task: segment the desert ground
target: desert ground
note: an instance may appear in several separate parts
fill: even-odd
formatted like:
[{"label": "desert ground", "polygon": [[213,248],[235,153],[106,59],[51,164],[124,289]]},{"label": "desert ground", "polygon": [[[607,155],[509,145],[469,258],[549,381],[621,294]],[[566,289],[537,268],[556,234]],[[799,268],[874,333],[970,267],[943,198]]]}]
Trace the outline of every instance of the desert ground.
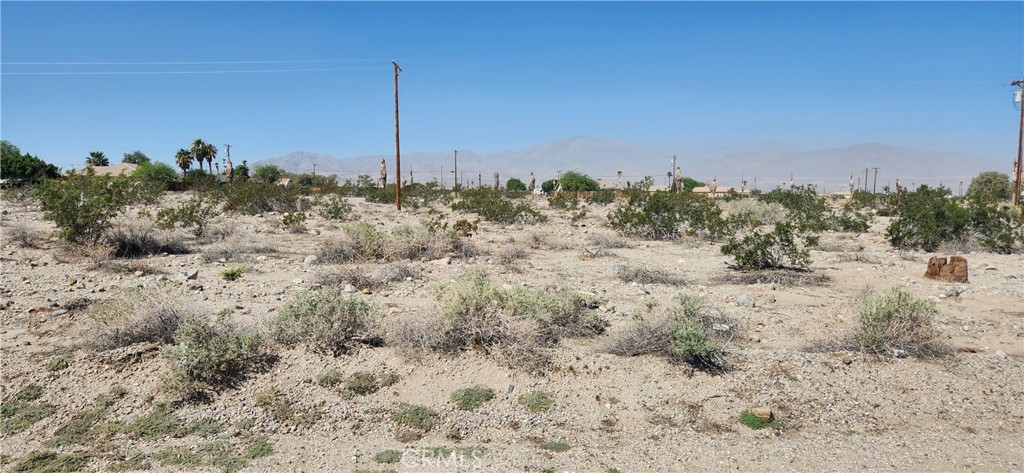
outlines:
[{"label": "desert ground", "polygon": [[[381,308],[386,332],[390,321],[435,317],[442,311],[435,292],[467,273],[484,270],[498,285],[541,289],[554,286],[585,292],[600,301],[595,309],[611,323],[605,332],[594,337],[564,338],[548,350],[550,365],[540,372],[514,368],[483,350],[466,349],[454,355],[425,352],[414,356],[395,347],[363,345],[337,356],[312,352],[303,346],[271,348],[277,360],[205,401],[173,404],[180,421],[218,424],[217,433],[146,437],[114,432],[80,444],[54,445],[59,429],[116,387],[120,388],[101,421],[132,425],[169,399],[162,381],[170,362],[159,345],[143,343],[111,350],[89,349],[90,307],[140,288],[181,295],[190,306],[259,330],[296,294],[326,285],[328,276],[344,270],[379,271],[392,262],[324,263],[318,256],[325,242],[341,240],[344,225],[365,221],[387,231],[437,217],[428,207],[402,209],[353,198],[351,219],[331,222],[312,212],[298,230],[283,229],[281,214],[219,215],[203,239],[172,229],[191,252],[114,260],[61,242],[34,203],[4,196],[0,261],[0,339],[4,402],[31,384],[43,388],[36,402],[53,406],[55,410],[23,430],[0,436],[1,468],[8,472],[31,452],[84,453],[89,457],[82,470],[219,471],[233,466],[157,461],[160,451],[197,452],[212,441],[240,450],[254,436],[265,436],[273,452],[239,464],[243,471],[622,471],[1021,471],[1024,467],[1024,254],[967,253],[971,282],[958,285],[923,278],[929,256],[946,255],[894,250],[884,239],[887,218],[877,217],[867,233],[826,233],[812,253],[811,274],[828,277],[820,284],[746,283],[735,278],[716,242],[686,237],[669,242],[619,237],[604,217],[612,206],[593,205],[578,223],[540,197],[530,202],[550,219],[538,225],[480,223],[470,239],[478,254],[403,261],[407,277],[375,287],[348,288]],[[606,346],[646,308],[666,303],[679,293],[699,296],[738,325],[737,334],[725,347],[726,370],[712,373],[652,355],[626,357],[607,353]],[[900,357],[820,349],[853,327],[862,295],[897,286],[938,304],[937,326],[955,353],[941,358]],[[332,369],[347,377],[357,372],[395,372],[398,381],[373,393],[349,397],[315,380]],[[420,404],[438,412],[436,424],[419,438],[402,438],[391,413],[402,403]],[[475,410],[460,410],[451,399],[453,391],[478,384],[494,389],[495,397]],[[742,410],[770,408],[779,427],[754,430],[738,422]],[[677,277],[673,283],[637,283],[618,277],[622,267],[641,268]],[[521,395],[540,389],[554,402],[547,411],[531,412],[518,402]],[[288,414],[276,416],[265,395],[274,388]],[[186,201],[189,193],[168,193],[161,206]],[[449,221],[475,216],[436,206]],[[121,224],[138,224],[138,205],[126,212]],[[221,272],[242,265],[246,272],[228,282]],[[380,451],[400,451],[389,463],[379,461]]]}]

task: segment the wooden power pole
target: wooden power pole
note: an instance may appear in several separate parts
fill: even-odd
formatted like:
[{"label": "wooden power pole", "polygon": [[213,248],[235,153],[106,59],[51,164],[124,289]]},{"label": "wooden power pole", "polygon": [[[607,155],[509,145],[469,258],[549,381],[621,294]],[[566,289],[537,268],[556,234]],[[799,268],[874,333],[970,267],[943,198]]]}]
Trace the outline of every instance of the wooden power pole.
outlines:
[{"label": "wooden power pole", "polygon": [[399,122],[399,98],[398,79],[399,73],[403,71],[396,61],[392,61],[394,68],[394,80],[395,102],[395,122],[396,156],[396,200],[397,210],[401,211],[401,180],[400,157],[400,145]]},{"label": "wooden power pole", "polygon": [[1020,202],[1022,170],[1022,152],[1024,152],[1024,79],[1012,81],[1011,85],[1019,87],[1021,99],[1020,107],[1021,111],[1020,116],[1020,125],[1018,143],[1018,152],[1017,154],[1013,193],[1011,201],[1015,207],[1020,206]]}]

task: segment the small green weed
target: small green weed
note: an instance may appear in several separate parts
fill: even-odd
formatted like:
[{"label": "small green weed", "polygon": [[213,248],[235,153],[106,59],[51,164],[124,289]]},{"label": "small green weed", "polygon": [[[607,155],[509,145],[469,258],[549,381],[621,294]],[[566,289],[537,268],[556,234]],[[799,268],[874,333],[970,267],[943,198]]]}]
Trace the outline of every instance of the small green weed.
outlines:
[{"label": "small green weed", "polygon": [[438,417],[438,413],[424,406],[405,403],[401,403],[398,407],[392,414],[392,418],[398,425],[416,429],[423,431],[429,431],[434,425]]},{"label": "small green weed", "polygon": [[519,396],[519,403],[528,408],[530,411],[536,413],[548,411],[552,407],[554,400],[545,391],[535,390]]},{"label": "small green weed", "polygon": [[783,424],[774,419],[766,420],[757,416],[749,410],[745,410],[740,413],[739,422],[743,425],[755,430],[759,430],[765,428],[770,428],[776,430],[781,430],[784,428]]},{"label": "small green weed", "polygon": [[71,359],[70,355],[65,354],[52,358],[47,362],[46,369],[52,372],[61,371],[68,368],[70,364]]},{"label": "small green weed", "polygon": [[59,472],[72,472],[81,470],[88,463],[89,457],[84,454],[63,454],[47,451],[35,451],[20,459],[12,468],[12,472],[36,473]]},{"label": "small green weed", "polygon": [[403,456],[403,452],[398,450],[388,449],[377,453],[374,457],[374,461],[381,463],[388,464],[392,464],[400,462]]},{"label": "small green weed", "polygon": [[474,410],[495,397],[495,391],[487,386],[478,385],[473,387],[461,389],[454,392],[451,396],[451,400],[462,410],[470,411]]},{"label": "small green weed", "polygon": [[557,453],[568,451],[572,447],[568,444],[563,442],[553,441],[549,441],[541,446],[542,449]]},{"label": "small green weed", "polygon": [[342,374],[340,371],[332,369],[319,374],[316,381],[318,385],[328,388],[332,388],[340,384],[344,379]]},{"label": "small green weed", "polygon": [[234,281],[240,278],[246,271],[246,267],[242,266],[226,269],[221,272],[221,277],[226,281]]}]

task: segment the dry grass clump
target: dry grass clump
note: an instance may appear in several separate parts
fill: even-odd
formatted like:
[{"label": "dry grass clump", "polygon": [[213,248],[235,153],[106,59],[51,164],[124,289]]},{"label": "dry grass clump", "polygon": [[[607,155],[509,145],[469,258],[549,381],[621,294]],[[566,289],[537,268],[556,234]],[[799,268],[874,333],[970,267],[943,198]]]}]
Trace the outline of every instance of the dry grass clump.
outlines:
[{"label": "dry grass clump", "polygon": [[874,256],[860,252],[846,252],[840,253],[836,256],[836,262],[859,262],[871,264],[881,264],[881,260]]},{"label": "dry grass clump", "polygon": [[198,312],[196,307],[179,291],[167,286],[157,286],[145,289],[128,289],[107,301],[91,306],[85,316],[85,345],[96,350],[109,350],[143,342],[172,343],[176,332],[187,316]]},{"label": "dry grass clump", "polygon": [[385,287],[392,283],[404,281],[408,278],[418,279],[422,276],[420,270],[411,264],[404,262],[395,262],[383,265],[339,267],[329,271],[320,278],[320,284],[327,285],[343,286],[347,284],[351,284],[358,289],[367,289],[375,291]]},{"label": "dry grass clump", "polygon": [[717,284],[747,285],[754,284],[776,284],[782,286],[818,286],[826,284],[831,281],[830,277],[824,274],[807,271],[779,270],[762,270],[758,271],[729,272],[714,278]]},{"label": "dry grass clump", "polygon": [[268,323],[268,329],[273,339],[288,347],[303,344],[315,352],[336,355],[348,352],[355,342],[372,342],[377,338],[372,332],[380,316],[379,308],[361,297],[345,294],[340,287],[326,287],[320,290],[301,292],[285,304]]},{"label": "dry grass clump", "polygon": [[522,247],[516,246],[509,246],[499,251],[496,262],[510,272],[520,273],[523,271],[521,262],[528,257],[527,253]]},{"label": "dry grass clump", "polygon": [[272,359],[267,352],[263,337],[256,331],[232,324],[220,317],[215,318],[204,314],[195,314],[187,317],[174,334],[174,344],[166,351],[174,366],[166,380],[169,391],[188,399],[199,399],[208,397],[209,393],[236,386],[250,373],[266,367]]},{"label": "dry grass clump", "polygon": [[13,242],[22,248],[31,248],[36,249],[40,248],[41,242],[45,239],[43,234],[19,225],[7,229],[3,232],[5,236],[5,240]]},{"label": "dry grass clump", "polygon": [[546,291],[531,291],[517,287],[498,286],[485,273],[475,272],[463,277],[451,284],[437,287],[437,292],[442,311],[439,317],[411,317],[396,321],[388,332],[389,342],[408,355],[414,356],[430,351],[451,354],[470,348],[494,356],[510,366],[534,370],[542,369],[548,363],[544,349],[553,345],[562,337],[588,336],[602,333],[608,323],[592,309],[596,303],[578,292],[565,289],[553,289]]},{"label": "dry grass clump", "polygon": [[136,258],[164,253],[173,254],[186,254],[190,252],[179,237],[166,231],[159,231],[151,223],[121,224],[106,233],[106,240],[113,249],[113,256],[117,258]]},{"label": "dry grass clump", "polygon": [[537,232],[535,233],[531,233],[527,241],[528,246],[532,249],[540,249],[561,250],[572,249],[572,245],[549,233],[543,233]]},{"label": "dry grass clump", "polygon": [[860,349],[875,354],[903,355],[921,357],[936,357],[950,355],[953,351],[944,341],[939,330],[935,325],[935,318],[938,314],[935,302],[916,297],[899,287],[895,287],[883,293],[869,295],[862,302],[858,312],[858,323],[853,332],[852,339]]},{"label": "dry grass clump", "polygon": [[605,351],[621,356],[657,355],[664,356],[674,362],[685,362],[696,368],[717,371],[724,369],[724,348],[738,332],[736,321],[711,308],[699,297],[680,294],[674,298],[671,304],[663,310],[638,317],[606,345]]},{"label": "dry grass clump", "polygon": [[687,284],[680,276],[674,275],[663,271],[637,267],[632,267],[625,265],[616,265],[616,275],[622,282],[635,282],[641,284],[658,284],[678,286]]},{"label": "dry grass clump", "polygon": [[632,246],[631,242],[627,239],[616,234],[593,233],[588,236],[588,241],[589,245],[599,248],[609,249],[628,248]]},{"label": "dry grass clump", "polygon": [[389,233],[379,229],[368,223],[358,223],[343,226],[344,236],[338,241],[325,244],[320,253],[319,260],[326,263],[365,262],[411,260],[429,260],[438,259],[448,255],[453,255],[457,257],[472,256],[478,253],[475,247],[465,242],[463,238],[453,231],[440,231],[420,226],[402,226]]},{"label": "dry grass clump", "polygon": [[260,254],[270,254],[278,252],[275,247],[254,242],[252,238],[237,234],[232,234],[231,236],[210,246],[208,249],[201,254],[201,260],[205,262],[222,261],[241,261],[245,255]]}]

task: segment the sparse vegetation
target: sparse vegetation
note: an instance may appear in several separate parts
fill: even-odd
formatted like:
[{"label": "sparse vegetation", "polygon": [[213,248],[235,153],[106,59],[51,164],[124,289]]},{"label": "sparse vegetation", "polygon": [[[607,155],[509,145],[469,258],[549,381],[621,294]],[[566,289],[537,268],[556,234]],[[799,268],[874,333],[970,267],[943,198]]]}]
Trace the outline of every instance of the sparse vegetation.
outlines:
[{"label": "sparse vegetation", "polygon": [[452,210],[466,211],[475,213],[487,221],[508,224],[515,223],[532,224],[541,223],[547,220],[545,216],[525,202],[514,203],[505,197],[501,192],[486,188],[478,188],[462,192],[462,200],[456,202],[451,205]]},{"label": "sparse vegetation", "polygon": [[460,389],[452,393],[451,398],[452,402],[456,404],[460,409],[469,411],[474,410],[482,405],[486,402],[494,398],[495,394],[494,390],[486,386],[480,385],[467,388]]},{"label": "sparse vegetation", "polygon": [[622,265],[616,269],[616,275],[622,282],[635,282],[641,284],[660,284],[677,286],[686,284],[682,277],[663,271]]},{"label": "sparse vegetation", "polygon": [[219,208],[220,202],[203,194],[197,194],[188,201],[181,204],[177,207],[163,208],[157,211],[156,220],[158,226],[165,229],[178,228],[189,229],[195,237],[202,237],[206,232],[212,219],[222,214]]},{"label": "sparse vegetation", "polygon": [[901,353],[905,356],[932,357],[951,354],[952,350],[943,340],[941,334],[936,326],[935,317],[939,314],[935,305],[932,301],[916,297],[898,286],[883,293],[867,295],[858,311],[858,323],[852,337],[860,348],[870,353],[892,355]]},{"label": "sparse vegetation", "polygon": [[242,266],[237,267],[229,268],[222,271],[221,274],[222,279],[226,281],[234,281],[240,278],[246,271],[246,267]]},{"label": "sparse vegetation", "polygon": [[739,416],[739,423],[754,430],[758,430],[768,428],[775,430],[781,430],[784,428],[783,424],[774,419],[764,419],[756,415],[749,410],[743,410]]},{"label": "sparse vegetation", "polygon": [[169,380],[171,390],[187,398],[192,398],[233,386],[247,375],[265,365],[268,359],[262,338],[257,332],[241,329],[222,320],[214,321],[204,314],[189,315],[175,333],[174,337],[175,345],[168,350],[173,366]]},{"label": "sparse vegetation", "polygon": [[532,412],[537,413],[544,412],[550,409],[554,403],[554,401],[548,393],[539,390],[535,390],[524,394],[518,398],[518,402]]},{"label": "sparse vegetation", "polygon": [[403,456],[403,452],[396,450],[390,449],[379,452],[375,454],[374,459],[377,463],[392,464],[400,462]]},{"label": "sparse vegetation", "polygon": [[303,344],[313,351],[328,354],[341,354],[349,351],[357,340],[373,334],[369,334],[380,315],[379,309],[367,300],[357,296],[345,294],[342,288],[331,286],[314,291],[306,291],[298,294],[291,300],[287,302],[269,322],[269,332],[276,341],[288,347]]},{"label": "sparse vegetation", "polygon": [[[740,239],[731,236],[729,241],[721,247],[721,252],[734,258],[734,268],[748,270],[760,270],[792,267],[805,270],[811,262],[810,253],[807,247],[816,245],[818,241],[818,236],[810,234],[800,234],[798,228],[786,223],[777,223],[773,231],[765,233],[755,229]],[[802,240],[802,246],[796,242],[798,238]]]},{"label": "sparse vegetation", "polygon": [[42,395],[42,387],[31,383],[17,392],[10,399],[3,401],[0,405],[0,434],[11,434],[23,431],[42,419],[47,417],[55,412],[55,408],[50,404],[37,401]]},{"label": "sparse vegetation", "polygon": [[19,473],[44,473],[73,472],[82,470],[87,464],[89,460],[88,454],[64,454],[48,451],[35,451],[30,453],[13,465],[11,471]]},{"label": "sparse vegetation", "polygon": [[541,445],[542,449],[556,453],[561,453],[569,450],[572,447],[567,443],[559,441],[550,441]]},{"label": "sparse vegetation", "polygon": [[424,406],[406,403],[402,402],[392,413],[392,419],[397,425],[425,432],[431,430],[438,418],[438,413]]},{"label": "sparse vegetation", "polygon": [[132,289],[101,303],[91,306],[87,312],[86,345],[98,350],[108,350],[126,346],[141,342],[152,342],[169,343],[173,341],[176,332],[187,317],[197,311],[183,294],[169,287],[157,286],[146,289]]}]

